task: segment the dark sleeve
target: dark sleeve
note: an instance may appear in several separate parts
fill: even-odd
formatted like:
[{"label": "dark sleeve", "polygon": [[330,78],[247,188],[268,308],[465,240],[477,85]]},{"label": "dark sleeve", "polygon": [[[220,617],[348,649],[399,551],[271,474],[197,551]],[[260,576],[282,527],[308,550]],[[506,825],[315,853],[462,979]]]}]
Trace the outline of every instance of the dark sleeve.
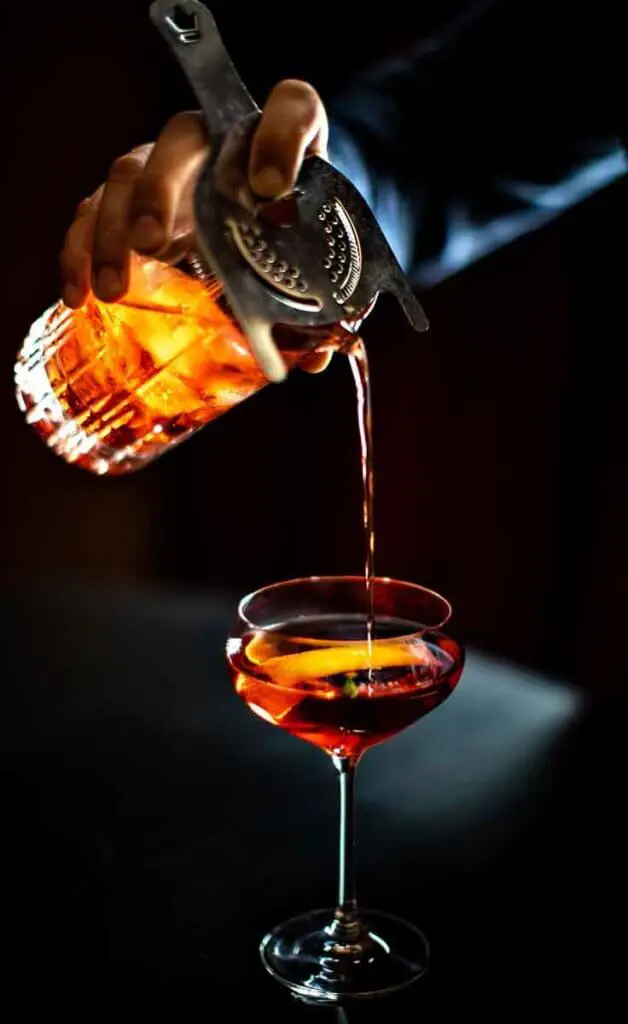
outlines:
[{"label": "dark sleeve", "polygon": [[624,174],[628,168],[624,146],[618,52],[620,5],[604,0],[591,5],[552,0],[486,0],[473,6],[434,38],[424,40],[406,55],[366,75],[341,95],[331,110],[331,159],[355,181],[374,209],[402,264],[418,284],[433,284],[520,235],[541,226],[567,208]]}]

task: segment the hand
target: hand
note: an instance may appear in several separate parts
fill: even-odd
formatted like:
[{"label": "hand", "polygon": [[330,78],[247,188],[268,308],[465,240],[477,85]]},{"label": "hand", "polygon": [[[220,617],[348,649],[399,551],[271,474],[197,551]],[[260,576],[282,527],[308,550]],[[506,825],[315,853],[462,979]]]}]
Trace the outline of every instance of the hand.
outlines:
[{"label": "hand", "polygon": [[[209,152],[210,142],[201,113],[185,112],[170,120],[155,143],[140,146],[115,160],[104,185],[80,204],[66,238],[60,259],[64,302],[73,309],[84,303],[90,287],[101,300],[111,302],[121,298],[127,289],[131,251],[175,263],[194,248],[194,224],[192,204],[194,189]],[[309,84],[295,80],[285,80],[273,88],[252,139],[249,161],[249,185],[261,198],[272,199],[292,191],[304,157],[311,154],[326,156],[328,136],[327,116],[320,97]],[[315,352],[306,367],[315,372],[327,366],[329,355]]]}]

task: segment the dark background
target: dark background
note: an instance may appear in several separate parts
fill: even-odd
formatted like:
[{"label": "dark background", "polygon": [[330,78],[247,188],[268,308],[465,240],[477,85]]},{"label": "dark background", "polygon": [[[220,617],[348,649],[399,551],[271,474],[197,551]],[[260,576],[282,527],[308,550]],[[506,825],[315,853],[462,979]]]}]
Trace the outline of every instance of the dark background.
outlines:
[{"label": "dark background", "polygon": [[[230,687],[222,650],[235,592],[291,574],[362,569],[356,412],[348,369],[339,358],[321,379],[296,373],[288,384],[261,393],[146,470],[125,479],[102,480],[65,465],[25,426],[12,392],[13,357],[30,322],[58,297],[57,254],[77,201],[97,187],[116,155],[154,136],[169,115],[192,102],[147,16],[148,0],[32,2],[1,11],[0,69],[3,121],[1,217],[3,243],[0,432],[4,445],[0,609],[0,755],[5,1003],[63,1010],[64,1019],[100,1019],[106,1004],[121,1021],[134,1016],[204,1021],[227,1006],[233,1019],[313,1020],[264,976],[256,954],[259,937],[280,919],[331,899],[336,840],[333,777],[321,753],[248,715]],[[358,788],[359,886],[363,900],[419,922],[433,943],[432,974],[413,990],[405,1013],[392,1001],[321,1021],[450,1020],[472,1009],[501,1022],[511,1005],[582,1010],[587,999],[599,1020],[612,1019],[617,995],[623,998],[624,946],[615,936],[625,911],[625,721],[612,700],[626,693],[622,635],[628,573],[625,402],[625,184],[619,184],[555,223],[424,295],[433,330],[414,338],[393,306],[381,304],[368,327],[375,394],[378,568],[442,588],[455,604],[455,629],[471,649],[462,684],[440,710],[364,759]],[[308,30],[310,9],[283,9],[293,42],[284,46],[265,9],[224,1],[224,35],[258,99],[282,75],[310,76],[329,97],[361,66],[434,27],[456,4],[426,0],[407,8],[386,4],[386,21],[356,20],[356,5],[316,5],[317,31]],[[600,699],[472,650],[500,654],[590,688]]]},{"label": "dark background", "polygon": [[[555,223],[424,295],[432,331],[413,338],[395,307],[382,302],[365,331],[372,359],[376,451],[377,569],[439,587],[454,602],[456,631],[468,642],[609,694],[621,695],[626,683],[621,639],[628,584],[628,559],[624,537],[628,508],[625,462],[624,256],[626,185],[619,183]],[[297,373],[285,387],[269,388],[154,465],[127,479],[101,480],[69,467],[51,455],[24,423],[13,398],[12,359],[30,322],[58,296],[57,254],[77,201],[98,186],[116,155],[154,136],[170,114],[193,103],[164,45],[147,19],[148,2],[70,3],[33,2],[3,11],[0,72],[3,107],[2,203],[4,324],[0,376],[0,431],[4,451],[1,560],[7,584],[47,579],[60,586],[79,578],[106,584],[177,586],[238,591],[296,573],[360,571],[363,560],[355,408],[348,369],[340,357],[321,379]],[[223,33],[244,76],[260,102],[277,77],[310,77],[330,99],[355,70],[430,28],[456,4],[417,4],[381,25],[338,10],[336,5],[317,5],[320,32],[304,33],[302,17],[292,19],[287,48],[263,11],[224,2]]]}]

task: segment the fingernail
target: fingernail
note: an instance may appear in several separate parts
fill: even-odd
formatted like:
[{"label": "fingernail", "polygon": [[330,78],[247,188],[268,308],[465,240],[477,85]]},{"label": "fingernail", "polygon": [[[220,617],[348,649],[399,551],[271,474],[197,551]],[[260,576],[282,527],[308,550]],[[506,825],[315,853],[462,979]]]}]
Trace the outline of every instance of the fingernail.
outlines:
[{"label": "fingernail", "polygon": [[135,222],[132,232],[131,242],[134,249],[138,251],[153,251],[160,248],[163,244],[164,238],[164,234],[163,227],[155,217],[151,215],[141,215]]},{"label": "fingernail", "polygon": [[72,283],[66,283],[63,289],[62,295],[63,301],[66,305],[72,308],[76,308],[82,304],[83,296],[84,292],[80,287]]},{"label": "fingernail", "polygon": [[120,296],[122,286],[120,276],[112,267],[104,267],[98,272],[96,284],[96,290],[99,297],[105,301],[112,301]]},{"label": "fingernail", "polygon": [[280,195],[285,190],[286,186],[284,175],[277,168],[271,167],[264,167],[252,174],[251,179],[251,186],[256,193],[265,198],[274,198]]}]

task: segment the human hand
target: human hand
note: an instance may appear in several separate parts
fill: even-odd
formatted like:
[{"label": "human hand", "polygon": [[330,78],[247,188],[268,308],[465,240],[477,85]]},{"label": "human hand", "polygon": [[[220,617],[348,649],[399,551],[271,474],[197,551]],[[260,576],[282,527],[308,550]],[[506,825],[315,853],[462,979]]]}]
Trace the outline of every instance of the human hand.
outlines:
[{"label": "human hand", "polygon": [[[193,206],[194,188],[208,156],[211,142],[201,113],[184,112],[169,120],[156,142],[140,146],[115,160],[104,184],[80,204],[66,236],[60,259],[64,303],[74,309],[83,304],[91,287],[98,298],[109,303],[121,299],[128,287],[130,253],[134,252],[174,264],[195,248]],[[276,85],[269,96],[251,142],[248,167],[249,186],[262,199],[274,199],[291,192],[304,159],[308,154],[327,155],[328,123],[324,105],[312,85],[296,80],[286,80]],[[330,356],[326,353],[313,353],[304,367],[315,372],[327,366]]]}]

